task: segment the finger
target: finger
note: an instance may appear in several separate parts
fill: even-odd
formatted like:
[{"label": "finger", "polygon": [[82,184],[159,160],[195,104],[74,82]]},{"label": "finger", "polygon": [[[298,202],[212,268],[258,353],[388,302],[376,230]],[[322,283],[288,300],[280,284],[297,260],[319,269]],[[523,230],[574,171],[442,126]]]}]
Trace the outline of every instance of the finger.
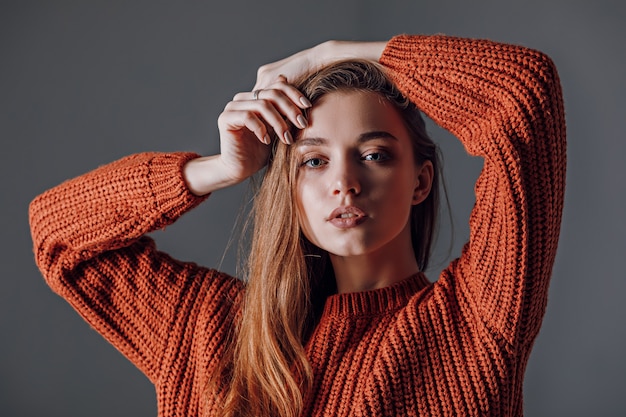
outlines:
[{"label": "finger", "polygon": [[278,136],[280,140],[290,145],[294,140],[291,136],[290,129],[284,117],[291,119],[296,126],[307,125],[306,120],[298,108],[293,105],[290,101],[283,96],[275,101],[270,99],[239,101],[233,101],[228,103],[225,108],[225,112],[238,111],[247,111],[255,113],[265,124],[273,129]]},{"label": "finger", "polygon": [[311,107],[311,103],[304,94],[294,86],[288,82],[287,77],[281,74],[277,78],[276,82],[270,85],[267,89],[279,89],[285,93],[297,106],[303,109]]},{"label": "finger", "polygon": [[[284,116],[295,126],[301,129],[308,127],[308,122],[302,110],[304,106],[303,102],[294,102],[294,98],[301,96],[300,92],[291,86],[287,86],[290,88],[285,92],[285,87],[268,89],[263,90],[257,93],[258,99],[260,101],[269,101],[276,107],[280,114]],[[288,94],[291,90],[295,90],[296,94],[291,91],[291,98]]]},{"label": "finger", "polygon": [[218,126],[220,130],[237,131],[242,129],[246,129],[253,133],[261,143],[269,144],[271,140],[266,124],[253,112],[249,111],[230,110],[222,113],[218,119]]},{"label": "finger", "polygon": [[264,89],[257,89],[250,92],[242,92],[238,93],[233,97],[233,101],[241,101],[263,99],[267,99],[267,91],[278,90],[282,91],[296,106],[302,109],[310,108],[312,103],[296,88],[292,85],[287,83],[285,76],[280,76],[279,80],[271,85]]},{"label": "finger", "polygon": [[[281,112],[280,105],[271,100],[249,100],[247,101],[232,101],[226,105],[225,111],[249,111],[255,113],[260,119],[264,123],[273,130],[281,141],[289,145],[293,142],[290,131],[289,126],[284,118],[285,114]],[[291,103],[291,110],[295,109],[295,112],[301,112]],[[297,116],[290,116],[297,121]],[[287,101],[284,97],[281,101]]]}]

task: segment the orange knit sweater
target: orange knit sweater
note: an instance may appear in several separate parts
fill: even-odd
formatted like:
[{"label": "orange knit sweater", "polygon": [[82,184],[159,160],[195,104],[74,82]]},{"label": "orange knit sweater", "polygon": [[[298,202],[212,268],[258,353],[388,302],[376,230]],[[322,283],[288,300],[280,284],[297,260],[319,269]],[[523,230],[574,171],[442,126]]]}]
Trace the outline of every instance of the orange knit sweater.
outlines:
[{"label": "orange knit sweater", "polygon": [[[475,187],[477,201],[470,219],[470,242],[433,285],[421,273],[384,289],[330,296],[319,322],[305,348],[315,375],[313,390],[305,395],[306,416],[522,416],[522,386],[526,363],[544,314],[549,279],[556,251],[562,210],[565,163],[565,130],[561,93],[557,73],[550,59],[535,50],[487,41],[435,36],[398,36],[389,42],[381,58],[404,93],[435,121],[458,137],[470,154],[484,157],[484,167]],[[64,183],[36,198],[29,209],[36,261],[50,287],[69,302],[98,331],[134,363],[156,386],[159,416],[195,416],[201,412],[201,394],[208,376],[221,356],[244,283],[217,271],[178,261],[158,251],[146,233],[166,226],[203,200],[188,192],[180,169],[194,154],[145,153],[128,157]]]}]

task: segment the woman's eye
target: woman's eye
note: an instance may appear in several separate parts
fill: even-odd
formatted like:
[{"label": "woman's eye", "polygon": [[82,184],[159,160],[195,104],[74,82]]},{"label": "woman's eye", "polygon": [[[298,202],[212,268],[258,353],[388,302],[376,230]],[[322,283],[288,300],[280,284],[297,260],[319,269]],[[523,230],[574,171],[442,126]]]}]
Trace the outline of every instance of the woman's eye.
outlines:
[{"label": "woman's eye", "polygon": [[325,161],[323,159],[319,158],[308,158],[310,159],[306,159],[303,163],[303,165],[312,168],[318,168],[324,165]]},{"label": "woman's eye", "polygon": [[389,155],[387,153],[381,152],[374,152],[364,155],[363,160],[368,161],[378,162],[385,161],[389,159]]}]

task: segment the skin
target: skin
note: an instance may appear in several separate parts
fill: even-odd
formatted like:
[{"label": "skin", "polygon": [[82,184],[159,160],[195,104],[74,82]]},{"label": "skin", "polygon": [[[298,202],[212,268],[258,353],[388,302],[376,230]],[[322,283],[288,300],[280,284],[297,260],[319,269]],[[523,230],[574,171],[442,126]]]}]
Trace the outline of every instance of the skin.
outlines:
[{"label": "skin", "polygon": [[218,119],[218,126],[220,133],[220,154],[194,159],[187,163],[182,171],[190,191],[197,195],[202,195],[240,183],[254,174],[266,164],[269,154],[269,133],[272,129],[284,143],[290,144],[294,140],[290,137],[287,121],[301,128],[306,126],[307,122],[302,113],[302,109],[310,107],[308,100],[295,88],[287,83],[286,77],[281,76],[271,85],[259,93],[258,99],[254,99],[252,92],[239,93],[225,107]]},{"label": "skin", "polygon": [[239,93],[226,106],[218,121],[218,126],[220,133],[220,154],[197,158],[187,163],[182,172],[191,192],[197,195],[202,195],[240,183],[259,170],[265,165],[269,151],[267,144],[267,133],[272,129],[284,143],[291,143],[292,139],[284,134],[289,130],[285,119],[297,126],[302,128],[298,115],[307,123],[303,117],[302,110],[311,106],[307,99],[296,89],[287,82],[315,69],[338,60],[350,58],[359,58],[377,61],[387,42],[360,42],[328,41],[314,47],[304,50],[286,58],[260,67],[258,71],[256,83],[253,90],[261,90],[257,100],[254,100],[252,91]]},{"label": "skin", "polygon": [[[220,135],[220,154],[193,159],[184,166],[183,174],[191,193],[202,195],[242,182],[266,165],[269,153],[269,132],[274,131],[282,142],[291,145],[295,141],[289,133],[289,123],[304,130],[297,143],[299,157],[319,153],[318,161],[312,162],[309,157],[299,171],[296,203],[304,233],[313,242],[330,254],[340,292],[360,291],[387,286],[418,272],[410,240],[409,215],[411,206],[422,202],[429,194],[433,173],[432,165],[428,162],[418,166],[415,162],[407,133],[395,109],[374,93],[332,93],[322,98],[310,112],[310,120],[304,119],[303,110],[312,106],[307,99],[287,81],[339,59],[360,58],[377,61],[385,46],[385,42],[343,42],[329,41],[259,69],[254,90],[260,90],[256,98],[252,91],[239,93],[226,105],[218,120]],[[357,215],[358,220],[329,220],[329,216],[337,208]],[[322,167],[314,167],[320,161]]]},{"label": "skin", "polygon": [[376,93],[352,91],[330,93],[321,98],[310,113],[310,126],[304,130],[295,144],[299,167],[296,192],[296,204],[303,233],[310,241],[330,254],[339,292],[353,292],[388,286],[419,271],[412,249],[409,218],[411,207],[422,202],[428,195],[432,181],[433,169],[430,161],[418,166],[414,161],[411,140],[396,109]]}]

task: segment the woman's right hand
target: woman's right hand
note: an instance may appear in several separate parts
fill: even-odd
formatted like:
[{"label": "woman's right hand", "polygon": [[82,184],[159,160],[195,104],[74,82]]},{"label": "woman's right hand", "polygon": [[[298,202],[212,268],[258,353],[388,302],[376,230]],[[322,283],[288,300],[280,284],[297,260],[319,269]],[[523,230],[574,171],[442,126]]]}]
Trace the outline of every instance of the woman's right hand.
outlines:
[{"label": "woman's right hand", "polygon": [[266,165],[268,160],[273,136],[287,144],[291,144],[293,140],[290,133],[290,123],[303,130],[308,124],[301,110],[310,107],[310,103],[301,92],[288,83],[284,76],[278,76],[274,82],[267,87],[257,91],[239,93],[228,103],[218,119],[218,126],[220,134],[220,154],[191,160],[185,167],[184,172],[185,178],[190,189],[195,195],[203,195],[215,190],[242,182]]}]

